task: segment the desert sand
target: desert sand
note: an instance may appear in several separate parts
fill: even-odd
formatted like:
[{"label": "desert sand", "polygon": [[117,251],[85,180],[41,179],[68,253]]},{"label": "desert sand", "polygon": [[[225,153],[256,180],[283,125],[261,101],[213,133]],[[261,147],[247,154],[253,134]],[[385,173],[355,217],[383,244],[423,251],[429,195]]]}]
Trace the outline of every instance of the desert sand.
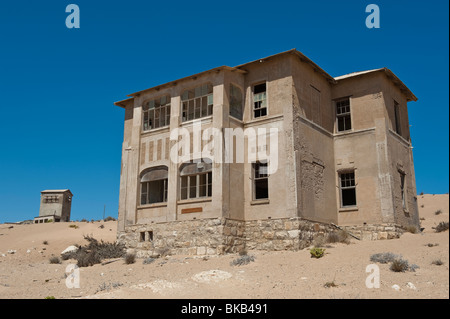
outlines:
[{"label": "desert sand", "polygon": [[[82,236],[90,235],[97,239],[112,242],[116,239],[116,221],[79,222],[26,225],[0,224],[0,299],[43,299],[52,295],[55,299],[76,298],[144,298],[155,299],[164,298],[229,299],[240,298],[259,299],[286,298],[290,299],[317,298],[325,299],[336,298],[352,299],[356,298],[397,299],[411,298],[434,299],[449,299],[449,230],[437,234],[433,228],[443,221],[449,222],[449,195],[440,195],[418,195],[418,201],[423,232],[417,234],[405,233],[399,239],[372,241],[359,241],[352,239],[350,244],[329,244],[326,248],[326,255],[319,259],[311,258],[309,250],[269,252],[261,251],[248,251],[256,259],[247,265],[233,266],[229,264],[239,256],[235,254],[219,256],[170,256],[156,259],[153,263],[143,265],[143,259],[137,259],[134,264],[126,264],[122,259],[108,264],[80,268],[80,288],[67,288],[66,283],[66,267],[76,261],[67,259],[60,264],[50,264],[49,257],[58,255],[70,245],[87,243]],[[380,288],[366,288],[366,279],[371,273],[366,271],[371,254],[389,252],[401,255],[411,263],[420,266],[415,272],[392,272],[387,264],[377,264],[380,271]],[[442,266],[431,263],[438,259],[442,261]],[[333,287],[325,287],[326,283],[334,283]],[[77,225],[77,229],[68,226]],[[438,210],[443,211],[436,216]]]}]

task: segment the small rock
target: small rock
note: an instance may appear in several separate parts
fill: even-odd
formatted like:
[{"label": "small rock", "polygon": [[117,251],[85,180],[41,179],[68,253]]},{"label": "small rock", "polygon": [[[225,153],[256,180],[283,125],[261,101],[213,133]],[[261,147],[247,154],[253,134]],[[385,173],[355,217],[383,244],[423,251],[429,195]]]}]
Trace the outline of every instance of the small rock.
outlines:
[{"label": "small rock", "polygon": [[32,251],[28,249],[27,252],[28,253],[30,253]]},{"label": "small rock", "polygon": [[14,250],[8,250],[7,253],[12,254],[14,254],[18,251]]},{"label": "small rock", "polygon": [[407,286],[407,288],[414,290],[416,290],[417,289],[415,285],[413,283],[409,282],[408,282],[406,286]]},{"label": "small rock", "polygon": [[78,250],[78,247],[73,245],[72,246],[68,246],[66,249],[61,252],[61,255],[66,254],[64,253],[75,252]]},{"label": "small rock", "polygon": [[396,291],[400,291],[400,286],[396,284],[394,284],[391,288],[395,290]]}]

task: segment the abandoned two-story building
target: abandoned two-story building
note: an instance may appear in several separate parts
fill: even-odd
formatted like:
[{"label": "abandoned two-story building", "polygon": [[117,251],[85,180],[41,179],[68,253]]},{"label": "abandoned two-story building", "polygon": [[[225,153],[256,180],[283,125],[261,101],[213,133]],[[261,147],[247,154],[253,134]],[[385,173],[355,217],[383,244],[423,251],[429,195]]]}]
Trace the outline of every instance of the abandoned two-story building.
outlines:
[{"label": "abandoned two-story building", "polygon": [[[383,239],[398,236],[402,227],[419,224],[414,171],[407,106],[408,102],[418,100],[393,72],[386,68],[348,74],[334,78],[296,49],[288,51],[234,67],[222,66],[131,94],[128,99],[114,103],[125,110],[124,138],[122,153],[118,225],[118,238],[143,256],[162,249],[181,254],[212,254],[238,251],[243,248],[275,250],[303,248],[315,237],[342,227],[361,239]],[[211,140],[215,141],[207,152],[202,152]],[[189,139],[180,145],[187,146],[187,152],[179,145],[183,138]]]}]

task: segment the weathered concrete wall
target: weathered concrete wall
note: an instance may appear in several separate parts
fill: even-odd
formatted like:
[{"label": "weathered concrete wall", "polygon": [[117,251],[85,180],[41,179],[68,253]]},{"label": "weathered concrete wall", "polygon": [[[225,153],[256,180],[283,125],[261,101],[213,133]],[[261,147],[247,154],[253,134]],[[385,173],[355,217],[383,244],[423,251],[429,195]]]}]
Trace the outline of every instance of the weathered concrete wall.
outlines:
[{"label": "weathered concrete wall", "polygon": [[[388,145],[390,162],[390,166],[393,197],[394,217],[395,223],[404,226],[412,225],[418,227],[420,223],[418,209],[417,196],[412,158],[412,150],[409,144],[394,132],[389,130],[388,140]],[[403,207],[400,172],[405,175],[406,201],[406,207]]]},{"label": "weathered concrete wall", "polygon": [[[292,110],[293,136],[292,147],[294,151],[294,161],[295,165],[294,174],[296,181],[297,216],[317,221],[337,223],[335,188],[335,181],[334,148],[332,132],[334,123],[332,110],[330,84],[310,66],[302,62],[296,57],[291,57],[292,63],[292,75],[293,81],[292,92],[293,98]],[[314,94],[320,94],[318,100],[314,98]]]}]

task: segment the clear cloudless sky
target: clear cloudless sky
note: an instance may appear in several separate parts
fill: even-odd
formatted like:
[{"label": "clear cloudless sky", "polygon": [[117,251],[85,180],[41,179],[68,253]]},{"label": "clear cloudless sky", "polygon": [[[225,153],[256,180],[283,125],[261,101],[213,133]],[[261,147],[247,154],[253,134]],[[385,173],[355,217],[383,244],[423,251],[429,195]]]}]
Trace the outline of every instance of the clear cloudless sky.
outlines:
[{"label": "clear cloudless sky", "polygon": [[[294,0],[260,1],[156,1],[132,0],[124,1],[84,0],[0,1],[0,139],[0,223],[31,219],[39,214],[40,192],[45,189],[69,189],[74,193],[71,219],[101,219],[106,204],[106,216],[117,217],[123,130],[124,110],[112,103],[126,98],[127,94],[223,65],[234,66],[294,48],[302,52],[332,76],[388,66],[420,100],[408,103],[418,193],[447,193],[449,182],[449,5],[447,0],[412,1],[362,0],[337,1],[333,0],[311,1]],[[77,4],[81,12],[80,29],[67,29],[65,7],[72,3]],[[367,4],[376,3],[380,9],[380,29],[368,29],[365,24]]]}]

